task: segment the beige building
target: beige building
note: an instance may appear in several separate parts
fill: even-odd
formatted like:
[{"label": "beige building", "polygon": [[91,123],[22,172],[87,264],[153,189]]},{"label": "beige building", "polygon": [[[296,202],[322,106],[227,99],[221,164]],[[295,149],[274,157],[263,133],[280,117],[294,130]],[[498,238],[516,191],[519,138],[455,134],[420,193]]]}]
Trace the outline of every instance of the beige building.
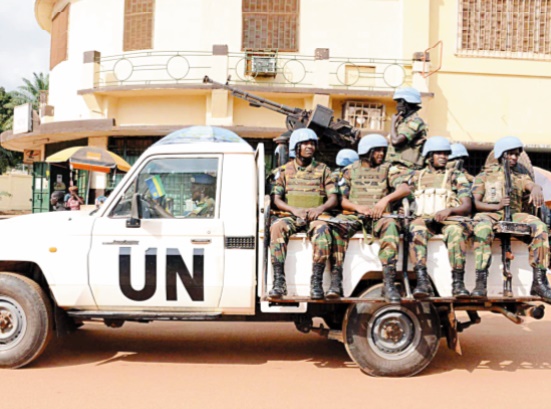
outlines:
[{"label": "beige building", "polygon": [[[288,106],[311,109],[319,104],[332,108],[336,118],[346,119],[365,133],[388,132],[391,116],[395,111],[392,95],[397,87],[413,85],[422,92],[424,109],[420,112],[429,124],[431,135],[441,135],[467,144],[472,151],[473,166],[479,166],[494,140],[509,134],[518,135],[533,149],[548,151],[551,147],[544,136],[546,116],[545,97],[550,86],[549,61],[551,54],[551,2],[543,0],[355,0],[151,0],[35,0],[35,13],[38,24],[52,34],[50,91],[30,132],[1,134],[2,145],[13,150],[39,150],[41,159],[63,148],[83,144],[103,146],[132,161],[154,141],[173,130],[193,124],[207,124],[228,127],[255,143],[262,139],[273,149],[272,139],[285,131],[285,116],[265,109],[256,109],[227,92],[202,83],[204,75],[224,83],[229,75],[233,86]],[[534,162],[547,166],[545,153],[533,153]],[[43,177],[53,179],[55,171],[44,165]]]}]

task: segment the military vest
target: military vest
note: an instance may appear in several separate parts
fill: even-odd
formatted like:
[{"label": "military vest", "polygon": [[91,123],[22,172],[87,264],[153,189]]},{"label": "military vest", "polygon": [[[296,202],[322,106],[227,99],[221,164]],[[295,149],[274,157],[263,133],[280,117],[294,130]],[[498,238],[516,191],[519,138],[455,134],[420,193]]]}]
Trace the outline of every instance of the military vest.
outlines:
[{"label": "military vest", "polygon": [[[482,200],[484,203],[493,204],[499,203],[505,194],[505,175],[502,166],[493,165],[486,173],[486,178],[484,184],[485,191]],[[522,201],[523,193],[521,184],[518,176],[511,170],[511,178],[512,190],[510,198],[510,204],[511,214],[522,212]]]},{"label": "military vest", "polygon": [[320,206],[325,202],[326,196],[324,175],[326,166],[318,163],[316,167],[309,166],[304,170],[295,169],[296,165],[293,161],[292,165],[284,165],[285,178],[286,182],[286,197],[287,203],[291,206],[301,208],[312,208]]},{"label": "military vest", "polygon": [[446,169],[445,173],[439,172],[428,172],[428,168],[424,168],[420,173],[415,189],[416,216],[429,217],[434,215],[438,212],[447,208],[457,207],[460,203],[452,189],[451,178],[453,174],[453,170]]},{"label": "military vest", "polygon": [[360,205],[374,205],[382,198],[389,194],[388,179],[388,172],[390,167],[390,163],[385,163],[375,168],[369,168],[360,166],[362,161],[357,161],[350,168],[351,189],[350,190],[349,199],[352,203]]},{"label": "military vest", "polygon": [[[386,157],[386,161],[392,163],[400,163],[411,169],[422,169],[424,165],[424,157],[421,155],[424,144],[426,140],[427,131],[426,126],[417,132],[418,133],[414,139],[399,146],[389,145]],[[418,117],[418,115],[414,114],[405,120],[407,121],[411,121]]]}]

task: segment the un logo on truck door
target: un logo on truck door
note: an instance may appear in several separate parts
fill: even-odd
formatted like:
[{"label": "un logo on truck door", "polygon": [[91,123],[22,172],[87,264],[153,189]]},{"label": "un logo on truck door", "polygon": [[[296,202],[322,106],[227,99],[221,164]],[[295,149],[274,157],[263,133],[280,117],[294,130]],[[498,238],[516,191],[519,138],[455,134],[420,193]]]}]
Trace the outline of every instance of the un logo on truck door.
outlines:
[{"label": "un logo on truck door", "polygon": [[[168,248],[166,254],[166,297],[167,301],[177,301],[177,279],[179,279],[188,293],[192,301],[204,301],[204,249],[193,249],[193,276],[190,272],[178,249],[172,248]],[[150,248],[146,250],[144,259],[145,267],[145,283],[142,289],[136,289],[132,286],[131,279],[131,247],[121,247],[119,250],[119,285],[122,292],[127,298],[136,301],[145,301],[150,299],[156,293],[157,287],[157,248]]]}]

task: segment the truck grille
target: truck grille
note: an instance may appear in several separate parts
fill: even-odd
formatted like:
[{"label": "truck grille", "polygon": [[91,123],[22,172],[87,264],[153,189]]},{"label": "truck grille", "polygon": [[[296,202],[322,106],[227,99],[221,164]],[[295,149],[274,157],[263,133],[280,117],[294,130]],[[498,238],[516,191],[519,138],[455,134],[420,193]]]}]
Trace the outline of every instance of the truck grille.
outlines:
[{"label": "truck grille", "polygon": [[255,249],[255,236],[250,236],[248,237],[225,237],[225,247],[229,249]]}]

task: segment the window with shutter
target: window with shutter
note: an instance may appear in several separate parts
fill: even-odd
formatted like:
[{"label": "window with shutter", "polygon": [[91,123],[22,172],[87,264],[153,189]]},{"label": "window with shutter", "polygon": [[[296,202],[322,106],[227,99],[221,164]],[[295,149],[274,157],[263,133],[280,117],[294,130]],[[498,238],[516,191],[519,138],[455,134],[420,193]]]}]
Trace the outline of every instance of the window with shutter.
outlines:
[{"label": "window with shutter", "polygon": [[298,42],[299,18],[300,0],[243,0],[242,5],[242,49],[275,49],[289,52],[298,51],[299,47]]},{"label": "window with shutter", "polygon": [[67,4],[61,11],[54,16],[52,21],[51,38],[50,63],[50,70],[54,68],[58,64],[63,61],[67,60],[68,36],[68,28],[70,4]]},{"label": "window with shutter", "polygon": [[153,24],[154,18],[155,0],[125,0],[124,29],[123,50],[128,51],[149,49],[153,49]]},{"label": "window with shutter", "polygon": [[459,31],[458,52],[462,55],[497,57],[547,59],[551,57],[551,0],[459,0]]}]

